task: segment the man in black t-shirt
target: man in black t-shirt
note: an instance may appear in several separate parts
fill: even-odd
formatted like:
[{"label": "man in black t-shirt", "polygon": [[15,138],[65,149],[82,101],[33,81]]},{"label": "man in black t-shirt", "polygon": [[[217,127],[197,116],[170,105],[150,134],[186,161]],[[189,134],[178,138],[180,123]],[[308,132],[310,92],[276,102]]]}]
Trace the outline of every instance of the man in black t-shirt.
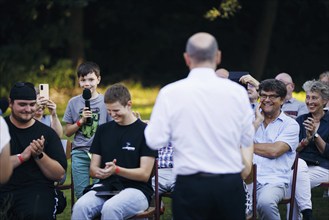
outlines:
[{"label": "man in black t-shirt", "polygon": [[20,82],[15,84],[10,92],[10,102],[11,114],[5,118],[9,131],[11,137],[10,144],[11,155],[10,160],[14,168],[12,176],[6,184],[0,186],[0,205],[1,213],[5,215],[0,217],[6,219],[32,219],[34,220],[55,219],[56,212],[58,205],[58,199],[54,187],[54,182],[63,178],[67,165],[66,157],[59,138],[54,130],[38,121],[33,118],[36,108],[36,93],[33,84]]},{"label": "man in black t-shirt", "polygon": [[[90,173],[92,177],[100,179],[99,183],[94,185],[89,192],[88,192],[78,200],[74,207],[72,215],[72,219],[91,219],[102,213],[102,219],[126,219],[135,215],[147,209],[153,193],[153,189],[151,183],[151,173],[154,163],[156,152],[148,148],[145,141],[144,132],[146,124],[139,119],[136,118],[131,109],[132,105],[131,97],[127,88],[120,84],[115,84],[106,91],[104,99],[107,109],[113,120],[100,126],[97,130],[90,150],[92,157],[90,167]],[[120,191],[119,193],[110,198],[103,195],[104,191]]]}]

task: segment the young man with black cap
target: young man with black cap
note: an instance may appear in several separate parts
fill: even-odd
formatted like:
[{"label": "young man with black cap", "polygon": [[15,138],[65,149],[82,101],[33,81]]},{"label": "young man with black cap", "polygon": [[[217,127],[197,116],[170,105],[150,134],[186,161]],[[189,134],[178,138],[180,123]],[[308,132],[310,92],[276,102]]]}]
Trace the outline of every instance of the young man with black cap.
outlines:
[{"label": "young man with black cap", "polygon": [[33,118],[36,108],[36,92],[32,83],[24,82],[19,82],[14,85],[10,92],[10,96],[9,105],[11,109],[11,114],[4,119],[8,125],[9,131],[11,138],[10,142],[11,150],[10,161],[14,168],[12,176],[6,184],[0,186],[0,206],[8,219],[55,219],[56,212],[58,205],[58,199],[54,187],[54,182],[63,178],[67,165],[66,157],[62,147],[60,139],[54,130],[38,121]]}]

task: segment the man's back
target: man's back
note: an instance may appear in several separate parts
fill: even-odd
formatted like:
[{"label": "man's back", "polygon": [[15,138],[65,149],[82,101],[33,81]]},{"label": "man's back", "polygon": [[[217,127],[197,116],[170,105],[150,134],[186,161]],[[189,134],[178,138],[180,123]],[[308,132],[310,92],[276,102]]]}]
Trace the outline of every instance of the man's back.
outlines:
[{"label": "man's back", "polygon": [[[197,68],[192,70],[187,78],[171,84],[165,87],[160,91],[158,100],[164,100],[153,108],[154,114],[160,113],[170,125],[164,130],[172,129],[171,136],[172,143],[175,148],[175,157],[180,158],[175,161],[175,173],[192,174],[197,172],[222,173],[231,172],[233,173],[242,171],[242,165],[240,153],[240,140],[246,147],[250,142],[253,136],[252,121],[252,113],[248,99],[247,92],[242,87],[231,81],[217,77],[212,69],[206,68]],[[156,143],[161,137],[149,134],[148,142],[152,143],[154,138]],[[166,125],[156,123],[151,118],[149,126],[161,127]],[[249,133],[245,131],[249,129]],[[240,136],[244,134],[247,136]]]}]

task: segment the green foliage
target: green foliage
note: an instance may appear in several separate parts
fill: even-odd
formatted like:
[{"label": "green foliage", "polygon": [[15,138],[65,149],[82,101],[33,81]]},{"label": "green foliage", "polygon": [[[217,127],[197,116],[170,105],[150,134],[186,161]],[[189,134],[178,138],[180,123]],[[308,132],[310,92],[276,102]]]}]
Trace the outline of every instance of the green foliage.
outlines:
[{"label": "green foliage", "polygon": [[228,19],[232,17],[242,8],[238,0],[223,0],[220,4],[218,10],[217,8],[213,8],[206,13],[205,18],[209,19],[210,20],[214,20],[219,17],[224,19]]},{"label": "green foliage", "polygon": [[35,83],[35,84],[40,83],[49,83],[54,88],[73,88],[75,84],[75,77],[76,79],[75,71],[72,67],[72,63],[70,60],[66,60],[62,59],[64,60],[59,60],[55,65],[48,69],[46,69],[44,65],[40,65],[40,70],[41,74],[31,74],[31,81]]}]

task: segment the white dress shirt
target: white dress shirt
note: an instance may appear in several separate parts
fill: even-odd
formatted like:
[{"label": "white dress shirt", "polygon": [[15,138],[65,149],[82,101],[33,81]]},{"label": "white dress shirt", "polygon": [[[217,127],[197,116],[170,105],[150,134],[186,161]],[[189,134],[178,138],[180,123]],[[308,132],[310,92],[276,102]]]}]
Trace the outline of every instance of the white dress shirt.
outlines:
[{"label": "white dress shirt", "polygon": [[253,116],[248,97],[247,92],[243,87],[234,82],[216,76],[214,70],[207,68],[194,68],[189,74],[187,78],[170,84],[161,89],[158,96],[148,125],[145,131],[145,135],[147,143],[152,149],[158,149],[171,142],[174,149],[174,174],[187,175],[199,172],[204,172],[217,174],[234,173],[240,173],[243,167],[240,147],[248,147],[253,144],[254,128],[252,124]]},{"label": "white dress shirt", "polygon": [[262,184],[270,183],[279,185],[284,183],[289,184],[290,182],[290,177],[292,173],[291,168],[295,159],[296,151],[299,141],[299,132],[300,128],[297,122],[293,119],[286,115],[285,113],[281,112],[281,114],[272,122],[265,127],[263,122],[258,129],[257,129],[254,140],[255,143],[274,143],[280,141],[284,142],[289,145],[290,151],[287,152],[276,158],[268,158],[254,154],[254,161],[257,165],[257,181]]}]

